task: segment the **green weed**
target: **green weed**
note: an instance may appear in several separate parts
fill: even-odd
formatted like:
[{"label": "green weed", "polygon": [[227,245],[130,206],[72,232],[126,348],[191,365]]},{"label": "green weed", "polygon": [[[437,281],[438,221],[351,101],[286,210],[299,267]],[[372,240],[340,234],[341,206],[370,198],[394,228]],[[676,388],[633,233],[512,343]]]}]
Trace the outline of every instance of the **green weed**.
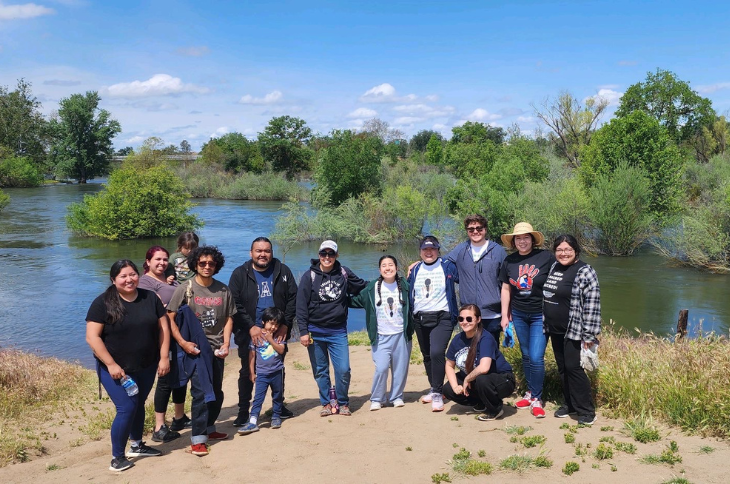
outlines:
[{"label": "green weed", "polygon": [[635,445],[633,443],[621,442],[615,442],[615,445],[616,450],[626,453],[631,454],[635,454],[637,449]]},{"label": "green weed", "polygon": [[576,472],[580,470],[580,467],[578,463],[573,461],[570,461],[566,462],[562,470],[563,473],[569,476]]},{"label": "green weed", "polygon": [[541,435],[531,436],[523,437],[521,440],[523,444],[526,448],[532,448],[544,443],[546,441],[546,437]]},{"label": "green weed", "polygon": [[597,459],[602,460],[611,459],[613,456],[613,448],[610,446],[603,443],[600,443],[593,454]]}]

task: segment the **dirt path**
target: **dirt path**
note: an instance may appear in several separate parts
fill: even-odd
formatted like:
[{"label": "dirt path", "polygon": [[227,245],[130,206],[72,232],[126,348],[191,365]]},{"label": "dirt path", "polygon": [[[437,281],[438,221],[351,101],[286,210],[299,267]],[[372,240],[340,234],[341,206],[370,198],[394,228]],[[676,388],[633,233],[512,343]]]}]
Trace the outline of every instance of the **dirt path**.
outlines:
[{"label": "dirt path", "polygon": [[[494,465],[493,476],[470,478],[472,482],[522,483],[526,477],[544,482],[619,483],[661,483],[675,476],[682,477],[693,483],[728,483],[727,464],[730,460],[730,447],[726,442],[683,435],[677,431],[663,429],[661,442],[641,444],[622,434],[623,423],[600,416],[594,427],[577,429],[576,441],[593,453],[602,437],[613,437],[616,441],[633,442],[638,449],[635,456],[614,450],[613,458],[601,461],[591,455],[576,457],[574,444],[565,444],[563,423],[575,425],[576,421],[551,417],[553,408],[548,406],[548,417],[536,420],[526,411],[508,407],[502,419],[492,422],[478,422],[466,408],[447,403],[444,413],[432,413],[429,406],[416,402],[427,386],[422,365],[411,365],[406,394],[406,406],[370,412],[368,400],[373,368],[368,347],[351,347],[352,384],[350,390],[353,416],[320,418],[316,391],[305,350],[294,343],[287,358],[286,400],[297,417],[286,421],[280,430],[270,430],[265,418],[260,432],[247,436],[237,436],[232,425],[236,410],[236,360],[230,360],[224,383],[225,399],[219,430],[230,433],[229,439],[212,444],[210,455],[200,458],[187,454],[189,431],[176,441],[158,447],[166,453],[161,458],[137,459],[135,467],[119,474],[108,471],[111,447],[107,431],[101,440],[80,445],[73,441],[72,420],[48,428],[58,436],[49,447],[50,455],[0,469],[0,483],[28,482],[29,478],[46,478],[58,483],[96,482],[142,482],[168,483],[240,481],[323,482],[331,481],[380,483],[401,482],[431,483],[433,474],[449,473],[453,483],[470,479],[454,471],[450,462],[454,454],[463,446],[477,459]],[[512,455],[536,456],[541,453],[554,462],[551,468],[532,468],[522,473],[498,468],[500,461]],[[671,440],[677,441],[682,462],[674,465],[641,463],[639,458],[648,454],[660,454]],[[515,426],[532,427],[524,436],[545,436],[543,447],[527,448],[520,442],[510,442],[512,435],[505,430]],[[567,478],[561,471],[566,461],[576,461],[581,470]],[[485,458],[476,457],[480,450],[485,451]],[[609,425],[615,430],[600,430]]]}]

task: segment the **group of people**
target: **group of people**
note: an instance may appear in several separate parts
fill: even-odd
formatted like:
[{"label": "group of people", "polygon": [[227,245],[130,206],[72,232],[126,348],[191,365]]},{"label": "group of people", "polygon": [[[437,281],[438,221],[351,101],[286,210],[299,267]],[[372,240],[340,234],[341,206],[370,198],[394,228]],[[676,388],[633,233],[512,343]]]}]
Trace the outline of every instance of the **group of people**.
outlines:
[{"label": "group of people", "polygon": [[[156,377],[154,442],[168,442],[179,437],[181,430],[191,427],[191,454],[208,455],[208,441],[228,438],[215,425],[223,404],[222,378],[232,336],[241,362],[238,378],[238,412],[234,423],[240,436],[256,432],[265,396],[271,388],[273,407],[270,428],[277,429],[294,414],[284,405],[285,357],[293,326],[297,324],[300,343],[307,348],[321,403],[320,416],[351,415],[349,395],[350,374],[347,322],[349,308],[363,308],[375,367],[369,410],[405,406],[404,396],[414,332],[422,352],[430,390],[419,399],[437,413],[444,409],[444,398],[479,411],[479,420],[493,420],[503,416],[503,399],[514,392],[516,383],[512,369],[499,349],[500,333],[512,323],[520,345],[527,391],[515,406],[529,409],[536,418],[544,417],[542,394],[545,348],[550,337],[563,385],[565,402],[554,415],[561,418],[576,413],[580,422],[590,424],[596,419],[589,380],[580,365],[581,350],[595,346],[600,332],[600,294],[595,270],[579,259],[580,247],[574,236],[562,235],[555,240],[552,251],[540,249],[545,237],[526,223],[517,224],[512,233],[502,235],[502,246],[489,239],[485,217],[475,214],[464,219],[467,239],[442,258],[438,238],[426,235],[419,243],[420,260],[408,266],[406,277],[400,276],[397,258],[386,254],[378,260],[379,278],[368,283],[339,262],[338,243],[326,239],[297,284],[290,268],[274,257],[271,240],[261,236],[251,243],[250,259],[234,270],[227,286],[214,278],[226,261],[216,246],[201,246],[195,233],[181,233],[174,255],[157,245],[147,251],[142,276],[132,260],[118,260],[110,270],[111,286],[92,303],[87,315],[87,340],[95,355],[100,380],[118,410],[111,429],[113,471],[122,471],[134,465],[127,457],[159,456],[161,452],[143,442],[144,404]],[[191,418],[183,413],[188,381],[192,398]],[[169,427],[164,417],[171,396],[175,414]],[[462,331],[453,336],[457,321]],[[515,251],[508,256],[503,246]]]}]

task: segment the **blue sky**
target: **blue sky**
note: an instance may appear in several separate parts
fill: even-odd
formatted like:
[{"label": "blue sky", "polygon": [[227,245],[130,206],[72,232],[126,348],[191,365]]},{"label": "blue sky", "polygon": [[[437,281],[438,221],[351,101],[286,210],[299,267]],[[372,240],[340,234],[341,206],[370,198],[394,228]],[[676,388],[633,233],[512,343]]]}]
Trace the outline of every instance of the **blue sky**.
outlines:
[{"label": "blue sky", "polygon": [[63,97],[89,90],[100,91],[103,106],[123,125],[115,146],[137,146],[148,136],[159,136],[168,144],[188,140],[195,150],[211,137],[238,130],[252,139],[275,116],[287,114],[303,118],[315,132],[326,133],[335,128],[358,128],[366,118],[379,117],[410,136],[422,129],[435,129],[448,136],[452,127],[471,119],[505,127],[515,123],[530,133],[538,126],[531,106],[566,89],[579,99],[601,94],[612,102],[611,113],[628,85],[645,80],[646,73],[660,68],[672,71],[711,101],[719,114],[730,111],[730,48],[727,30],[730,8],[727,2],[583,1],[462,2],[396,1],[343,2],[309,1],[101,1],[67,0],[0,0],[0,85],[13,87],[21,76],[31,82],[45,113],[51,114]]}]

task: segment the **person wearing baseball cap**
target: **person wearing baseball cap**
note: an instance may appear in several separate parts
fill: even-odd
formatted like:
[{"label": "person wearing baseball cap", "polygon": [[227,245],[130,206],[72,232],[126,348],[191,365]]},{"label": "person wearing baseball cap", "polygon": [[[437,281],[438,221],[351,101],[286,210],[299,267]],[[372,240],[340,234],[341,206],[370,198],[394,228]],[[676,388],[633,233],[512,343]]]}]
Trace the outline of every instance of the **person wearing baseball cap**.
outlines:
[{"label": "person wearing baseball cap", "polygon": [[438,239],[431,235],[427,235],[420,241],[420,261],[413,266],[408,276],[410,304],[413,309],[416,336],[423,355],[425,367],[430,386],[429,392],[421,398],[422,403],[432,403],[432,411],[439,412],[444,408],[442,392],[445,376],[446,350],[456,323],[458,308],[456,300],[455,283],[458,283],[458,271],[456,266],[451,260],[445,260],[440,257],[440,245]]},{"label": "person wearing baseball cap", "polygon": [[530,408],[533,415],[538,418],[543,418],[545,414],[542,401],[542,393],[545,370],[544,357],[547,341],[546,336],[543,332],[543,287],[552,266],[556,260],[552,252],[538,248],[544,243],[544,235],[536,230],[528,222],[521,222],[515,225],[512,232],[502,235],[501,239],[505,247],[516,251],[506,257],[500,269],[502,326],[503,330],[512,320],[521,349],[523,368],[528,389],[523,398],[515,403],[516,408]]}]

